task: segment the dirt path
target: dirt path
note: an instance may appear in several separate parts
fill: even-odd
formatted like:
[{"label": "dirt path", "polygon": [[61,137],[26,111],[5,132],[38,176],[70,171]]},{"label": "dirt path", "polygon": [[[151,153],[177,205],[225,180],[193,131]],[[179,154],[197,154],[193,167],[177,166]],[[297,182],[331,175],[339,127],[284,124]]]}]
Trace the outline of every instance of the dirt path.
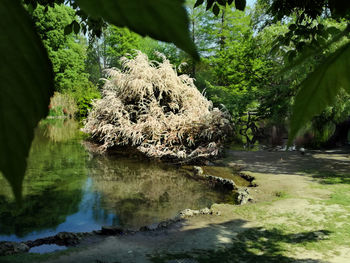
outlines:
[{"label": "dirt path", "polygon": [[[325,154],[319,153],[304,155],[293,152],[240,152],[230,151],[225,159],[220,161],[230,166],[240,165],[244,166],[244,171],[255,176],[259,187],[250,191],[256,202],[245,206],[234,206],[226,204],[213,205],[212,209],[222,212],[220,216],[214,215],[196,216],[178,224],[169,229],[161,231],[140,232],[131,236],[109,237],[84,247],[77,251],[68,252],[49,262],[54,263],[68,262],[105,263],[128,262],[283,262],[350,262],[349,233],[342,233],[350,230],[350,201],[338,204],[338,199],[334,199],[334,194],[349,187],[350,181],[346,174],[350,167],[350,154],[334,152]],[[329,178],[336,179],[335,183],[327,183]],[[345,200],[350,200],[350,196],[346,196]]]}]

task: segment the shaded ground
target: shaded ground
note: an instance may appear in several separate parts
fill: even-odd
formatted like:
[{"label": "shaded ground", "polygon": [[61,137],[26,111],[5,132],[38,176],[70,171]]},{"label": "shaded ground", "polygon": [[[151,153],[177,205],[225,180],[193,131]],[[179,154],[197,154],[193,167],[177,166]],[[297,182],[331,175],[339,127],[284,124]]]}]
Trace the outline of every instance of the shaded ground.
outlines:
[{"label": "shaded ground", "polygon": [[52,263],[65,262],[84,262],[105,263],[128,262],[287,262],[308,262],[312,263],[331,262],[350,262],[350,176],[349,172],[350,162],[349,154],[342,152],[316,152],[304,155],[294,152],[243,152],[229,151],[227,157],[220,162],[230,166],[243,165],[244,171],[255,176],[259,187],[251,191],[257,203],[241,206],[236,206],[225,204],[215,204],[212,208],[221,212],[221,216],[197,216],[163,231],[140,232],[132,236],[112,237],[105,238],[71,251],[61,252],[47,256],[34,256],[3,258],[0,262],[29,262],[43,261]]}]

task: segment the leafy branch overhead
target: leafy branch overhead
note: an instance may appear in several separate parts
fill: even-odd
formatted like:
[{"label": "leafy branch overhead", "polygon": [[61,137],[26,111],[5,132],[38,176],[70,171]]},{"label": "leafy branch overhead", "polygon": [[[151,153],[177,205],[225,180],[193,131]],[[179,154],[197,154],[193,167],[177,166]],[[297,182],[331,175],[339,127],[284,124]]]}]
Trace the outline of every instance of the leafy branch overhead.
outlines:
[{"label": "leafy branch overhead", "polygon": [[0,42],[0,55],[1,59],[0,76],[1,80],[0,93],[0,170],[10,183],[18,202],[21,197],[22,182],[26,166],[26,160],[34,134],[34,129],[39,121],[47,115],[49,100],[53,92],[53,80],[52,67],[40,38],[36,33],[32,22],[30,18],[19,1],[11,0],[4,0],[0,2],[0,27],[1,31]]},{"label": "leafy branch overhead", "polygon": [[206,5],[206,10],[208,10],[212,9],[212,12],[217,16],[220,12],[220,6],[223,7],[227,6],[225,5],[230,5],[234,3],[236,9],[243,11],[245,11],[244,10],[246,6],[246,0],[197,0],[195,3],[194,8],[195,8],[205,3]]},{"label": "leafy branch overhead", "polygon": [[[264,2],[269,4],[268,12],[273,22],[282,21],[287,17],[294,17],[294,23],[289,24],[289,31],[285,34],[278,37],[275,43],[274,51],[278,50],[283,46],[290,50],[285,54],[286,66],[282,73],[292,70],[311,59],[324,56],[326,50],[335,45],[342,46],[342,41],[349,38],[349,24],[343,31],[333,26],[327,26],[322,22],[327,18],[331,18],[339,21],[343,20],[348,21],[350,14],[350,1],[332,0],[290,1],[278,0],[260,0],[260,2]],[[313,73],[308,75],[302,84],[295,100],[290,121],[290,125],[289,144],[291,144],[297,133],[309,121],[323,110],[334,101],[335,97],[342,87],[350,93],[350,82],[348,82],[346,72],[350,58],[347,45],[332,53],[315,68]]]},{"label": "leafy branch overhead", "polygon": [[344,89],[350,94],[350,76],[347,71],[350,67],[350,44],[347,44],[331,55],[311,74],[307,78],[302,84],[301,88],[295,99],[291,120],[291,126],[289,140],[290,144],[300,129],[314,116],[320,113],[327,105],[331,105],[342,87]]},{"label": "leafy branch overhead", "polygon": [[133,31],[143,36],[149,36],[153,38],[167,42],[171,42],[188,53],[198,61],[199,57],[196,48],[190,37],[188,29],[188,19],[186,11],[183,5],[185,0],[170,1],[166,0],[154,0],[150,1],[140,0],[122,1],[124,0],[115,1],[111,0],[107,1],[87,0],[77,0],[77,2],[82,9],[94,18],[102,18],[106,21],[117,26],[122,27],[126,26]]}]

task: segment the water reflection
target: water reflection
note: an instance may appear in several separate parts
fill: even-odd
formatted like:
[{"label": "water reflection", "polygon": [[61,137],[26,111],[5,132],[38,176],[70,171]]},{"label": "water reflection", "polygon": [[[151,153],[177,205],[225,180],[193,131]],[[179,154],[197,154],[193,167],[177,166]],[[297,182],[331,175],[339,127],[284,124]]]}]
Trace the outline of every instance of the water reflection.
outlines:
[{"label": "water reflection", "polygon": [[92,167],[89,174],[93,181],[93,187],[95,192],[101,193],[101,206],[106,210],[119,215],[120,225],[128,227],[137,227],[166,219],[175,216],[177,212],[185,208],[199,209],[210,205],[215,201],[223,200],[224,195],[210,189],[206,184],[197,182],[189,179],[173,167],[162,164],[131,159],[112,157],[108,158],[96,157],[92,161]]},{"label": "water reflection", "polygon": [[[28,167],[24,181],[23,198],[23,203],[22,207],[18,208],[13,199],[10,188],[5,180],[1,176],[0,181],[1,185],[0,194],[0,240],[18,240],[29,239],[33,237],[42,237],[55,232],[55,228],[66,221],[66,217],[79,211],[79,205],[83,196],[83,187],[87,177],[87,169],[86,167],[87,155],[83,147],[70,137],[65,140],[54,142],[46,133],[48,125],[54,125],[51,123],[43,123],[38,129],[33,143],[28,161]],[[60,120],[57,124],[64,128],[64,121]],[[75,136],[78,132],[75,128]]]},{"label": "water reflection", "polygon": [[42,123],[36,132],[36,136],[31,149],[24,184],[24,199],[23,206],[19,208],[15,205],[10,188],[4,179],[0,177],[0,240],[18,241],[31,240],[56,234],[61,231],[82,232],[99,229],[103,225],[120,225],[133,228],[160,221],[173,216],[180,210],[187,208],[201,208],[223,199],[223,195],[213,190],[207,185],[190,180],[173,167],[135,159],[100,156],[91,157],[81,144],[81,137],[77,128],[78,124],[70,120],[50,120]]}]

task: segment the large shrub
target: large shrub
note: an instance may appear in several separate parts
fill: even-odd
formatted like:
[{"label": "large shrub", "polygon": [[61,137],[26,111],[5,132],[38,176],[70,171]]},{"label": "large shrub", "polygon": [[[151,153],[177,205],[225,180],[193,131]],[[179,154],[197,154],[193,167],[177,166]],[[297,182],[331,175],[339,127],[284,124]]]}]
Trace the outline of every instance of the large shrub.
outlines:
[{"label": "large shrub", "polygon": [[163,63],[149,61],[147,56],[140,52],[132,59],[122,58],[123,69],[111,69],[107,71],[109,77],[106,81],[103,90],[103,97],[95,102],[85,124],[84,131],[91,134],[93,138],[102,144],[100,149],[104,151],[119,145],[133,146],[148,156],[179,161],[189,161],[218,155],[226,136],[232,130],[228,115],[212,105],[198,90],[193,83],[193,79],[186,75],[177,75],[176,70],[162,54]]}]

